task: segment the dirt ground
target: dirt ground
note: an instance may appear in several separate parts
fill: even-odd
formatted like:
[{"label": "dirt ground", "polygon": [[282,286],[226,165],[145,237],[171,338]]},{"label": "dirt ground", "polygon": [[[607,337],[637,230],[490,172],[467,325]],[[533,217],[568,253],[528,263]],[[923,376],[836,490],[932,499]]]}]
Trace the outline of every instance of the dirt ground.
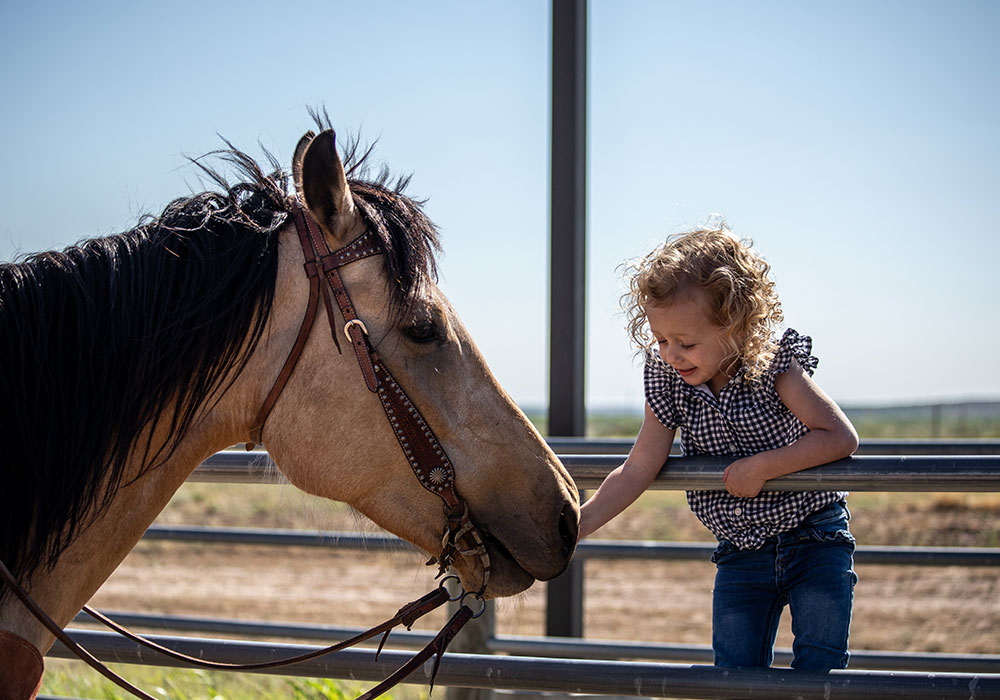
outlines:
[{"label": "dirt ground", "polygon": [[[392,615],[399,606],[434,587],[433,572],[417,554],[149,542],[140,544],[91,601],[101,609],[356,626],[373,625]],[[1000,571],[995,567],[968,568],[859,565],[851,649],[1000,654]],[[714,566],[709,562],[589,561],[585,565],[585,637],[595,639],[624,639],[705,645],[711,641],[711,595]],[[861,544],[917,544],[995,546],[1000,526],[1000,497],[868,494],[856,499],[852,527]],[[281,487],[223,487],[188,485],[161,517],[161,522],[375,531],[340,505],[314,503]],[[600,534],[605,537],[707,540],[707,534],[692,517],[677,494],[654,496],[634,507]],[[497,602],[497,626],[499,634],[543,635],[545,587],[538,584],[522,595]],[[788,613],[783,616],[777,647],[791,647]],[[426,630],[444,621],[444,613],[435,614],[422,625]]]},{"label": "dirt ground", "polygon": [[[356,626],[371,626],[390,616],[400,605],[434,586],[432,574],[416,556],[375,553],[366,556],[301,548],[283,549],[242,546],[185,546],[156,544],[139,547],[96,595],[92,603],[101,609]],[[851,645],[855,649],[1000,654],[1000,575],[995,571],[946,568],[869,566],[858,567],[860,582],[857,589]],[[715,568],[708,562],[590,562],[585,567],[585,637],[599,639],[624,639],[710,645],[712,576]],[[545,587],[537,585],[518,597],[497,602],[498,633],[536,635],[544,634]],[[787,613],[778,640],[778,647],[791,646]],[[427,629],[444,621],[443,614],[427,618]]]}]

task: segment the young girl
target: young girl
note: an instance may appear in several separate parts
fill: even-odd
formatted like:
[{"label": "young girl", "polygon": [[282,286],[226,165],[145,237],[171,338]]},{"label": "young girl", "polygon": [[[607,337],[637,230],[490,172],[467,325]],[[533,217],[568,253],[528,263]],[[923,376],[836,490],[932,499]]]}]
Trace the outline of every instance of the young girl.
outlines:
[{"label": "young girl", "polygon": [[720,541],[712,560],[717,564],[713,603],[713,646],[716,666],[769,667],[780,613],[787,603],[791,609],[795,668],[822,670],[845,668],[855,575],[852,568],[854,541],[847,524],[846,492],[761,491],[767,480],[851,455],[858,445],[857,433],[842,411],[810,378],[819,360],[811,356],[811,339],[790,329],[776,342],[773,332],[783,318],[767,263],[745,242],[723,229],[701,229],[671,238],[634,266],[625,300],[630,336],[645,352],[645,418],[630,454],[582,508],[580,536],[588,536],[639,498],[664,465],[679,427],[682,453],[738,456],[725,470],[718,491],[689,491],[686,496],[694,513]]}]

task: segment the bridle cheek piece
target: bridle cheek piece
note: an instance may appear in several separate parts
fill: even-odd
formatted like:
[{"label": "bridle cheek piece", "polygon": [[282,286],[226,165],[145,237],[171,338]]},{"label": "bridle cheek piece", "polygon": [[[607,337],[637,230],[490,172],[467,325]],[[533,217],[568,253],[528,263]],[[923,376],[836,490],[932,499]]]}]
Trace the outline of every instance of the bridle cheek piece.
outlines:
[{"label": "bridle cheek piece", "polygon": [[[93,618],[138,644],[197,667],[235,671],[255,671],[292,665],[358,644],[383,634],[376,653],[376,660],[391,630],[400,623],[408,629],[421,617],[448,601],[459,602],[459,609],[425,648],[376,686],[356,700],[371,700],[399,683],[433,656],[435,660],[430,677],[431,689],[445,648],[465,624],[485,612],[484,593],[489,581],[490,561],[482,535],[470,518],[468,506],[455,491],[455,469],[427,422],[371,346],[365,325],[356,314],[338,269],[346,264],[383,253],[382,246],[370,229],[345,247],[331,252],[313,219],[296,198],[290,208],[305,258],[304,268],[311,284],[307,309],[293,347],[254,421],[248,450],[262,441],[263,426],[299,360],[316,317],[320,295],[324,301],[335,345],[341,351],[331,293],[344,319],[343,332],[353,347],[367,388],[377,394],[396,437],[420,485],[443,500],[446,523],[441,542],[441,552],[427,563],[438,564],[440,579],[458,556],[478,557],[484,574],[479,591],[450,594],[445,583],[459,579],[453,575],[444,576],[437,589],[402,607],[394,617],[348,640],[289,659],[255,664],[232,664],[209,661],[179,653],[129,631],[87,605],[82,609]],[[65,646],[101,674],[142,700],[157,700],[111,671],[77,643],[37,604],[0,561],[0,577],[34,616]],[[470,597],[481,602],[478,612],[466,601]]]},{"label": "bridle cheek piece", "polygon": [[482,536],[471,520],[467,505],[456,492],[454,466],[423,416],[372,347],[366,326],[358,316],[339,271],[341,267],[356,261],[383,254],[382,244],[370,229],[342,248],[331,252],[318,225],[299,200],[292,202],[292,215],[304,257],[304,268],[310,282],[309,302],[294,345],[257,415],[251,430],[252,442],[247,444],[247,450],[261,442],[264,425],[295,367],[314,323],[319,299],[322,295],[333,339],[340,349],[336,328],[340,327],[334,309],[334,301],[343,319],[343,332],[353,348],[367,388],[377,395],[402,451],[421,486],[443,500],[446,523],[440,554],[429,561],[439,565],[439,576],[444,574],[457,556],[479,556],[484,578],[476,595],[483,595],[489,582],[490,562]]}]

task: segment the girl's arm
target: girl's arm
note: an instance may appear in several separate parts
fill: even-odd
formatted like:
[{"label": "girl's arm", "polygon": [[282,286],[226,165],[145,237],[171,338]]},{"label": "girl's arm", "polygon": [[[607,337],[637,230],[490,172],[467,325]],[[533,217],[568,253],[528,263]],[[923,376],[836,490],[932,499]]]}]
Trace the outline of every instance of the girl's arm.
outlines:
[{"label": "girl's arm", "polygon": [[724,472],[723,479],[730,494],[737,496],[752,497],[757,495],[768,480],[849,456],[858,448],[858,437],[855,429],[841,409],[822,390],[801,367],[794,359],[788,371],[776,376],[775,383],[777,393],[787,408],[810,430],[793,443],[784,447],[766,451],[733,462]]},{"label": "girl's arm", "polygon": [[624,463],[608,475],[597,491],[581,508],[580,538],[587,537],[621,512],[632,503],[648,488],[668,459],[675,432],[661,424],[646,403],[643,422],[633,447]]}]

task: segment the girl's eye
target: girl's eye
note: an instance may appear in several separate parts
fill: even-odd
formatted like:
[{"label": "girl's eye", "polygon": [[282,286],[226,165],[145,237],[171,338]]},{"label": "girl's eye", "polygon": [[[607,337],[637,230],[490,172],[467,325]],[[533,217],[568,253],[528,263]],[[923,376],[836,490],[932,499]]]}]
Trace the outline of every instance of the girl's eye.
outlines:
[{"label": "girl's eye", "polygon": [[419,321],[403,329],[404,334],[412,341],[419,344],[424,344],[433,342],[439,339],[440,335],[437,326],[431,321]]},{"label": "girl's eye", "polygon": [[694,344],[680,344],[680,347],[684,350],[689,350],[694,347]]}]

